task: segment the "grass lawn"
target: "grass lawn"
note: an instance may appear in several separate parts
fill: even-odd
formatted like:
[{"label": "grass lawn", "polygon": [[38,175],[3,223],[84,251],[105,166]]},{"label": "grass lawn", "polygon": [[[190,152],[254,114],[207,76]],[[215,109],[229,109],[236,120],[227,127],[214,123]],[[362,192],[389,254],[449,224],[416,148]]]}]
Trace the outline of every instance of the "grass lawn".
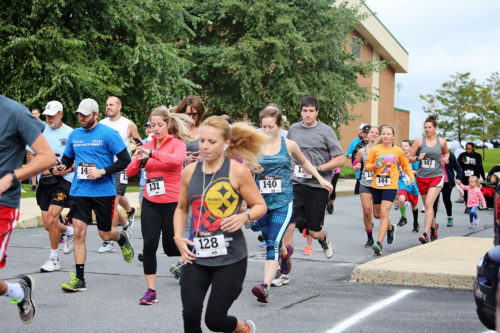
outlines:
[{"label": "grass lawn", "polygon": [[[21,194],[21,198],[32,198],[36,197],[36,192],[32,192],[31,189],[32,188],[31,184],[22,184],[22,188],[27,192],[22,192]],[[139,186],[127,186],[127,191],[126,193],[138,192],[139,190]]]},{"label": "grass lawn", "polygon": [[489,172],[493,166],[500,164],[500,148],[497,148],[493,149],[484,149],[485,154],[483,156],[483,149],[476,149],[475,151],[482,155],[483,159],[483,167],[486,175]]}]

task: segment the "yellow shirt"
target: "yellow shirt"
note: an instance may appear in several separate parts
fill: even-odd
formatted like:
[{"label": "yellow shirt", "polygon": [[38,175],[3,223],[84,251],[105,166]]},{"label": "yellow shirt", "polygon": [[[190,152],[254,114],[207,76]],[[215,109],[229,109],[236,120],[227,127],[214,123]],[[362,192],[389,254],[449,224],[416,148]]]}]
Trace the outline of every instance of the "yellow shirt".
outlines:
[{"label": "yellow shirt", "polygon": [[[414,181],[414,175],[413,173],[407,157],[399,146],[393,146],[389,148],[384,147],[382,144],[378,144],[371,149],[365,164],[365,170],[374,172],[372,179],[372,187],[378,189],[398,189],[398,181],[399,177],[398,164],[399,163],[408,176]],[[374,164],[379,159],[382,161],[383,167],[376,169]]]}]

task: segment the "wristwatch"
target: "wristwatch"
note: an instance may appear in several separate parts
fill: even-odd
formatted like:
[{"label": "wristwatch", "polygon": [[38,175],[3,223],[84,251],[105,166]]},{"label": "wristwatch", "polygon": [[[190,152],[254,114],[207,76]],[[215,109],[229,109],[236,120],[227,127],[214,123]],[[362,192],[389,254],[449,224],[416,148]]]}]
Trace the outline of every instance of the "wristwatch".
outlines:
[{"label": "wristwatch", "polygon": [[105,169],[100,169],[99,172],[101,176],[104,176],[106,173]]},{"label": "wristwatch", "polygon": [[321,168],[318,164],[318,166],[316,166],[316,168],[318,172],[322,172]]}]

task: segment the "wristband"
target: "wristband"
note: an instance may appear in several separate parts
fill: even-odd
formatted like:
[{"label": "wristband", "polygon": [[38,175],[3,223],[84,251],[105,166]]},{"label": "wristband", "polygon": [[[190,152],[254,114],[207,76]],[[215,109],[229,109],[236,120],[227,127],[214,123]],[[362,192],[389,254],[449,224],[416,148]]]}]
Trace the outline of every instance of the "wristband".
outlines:
[{"label": "wristband", "polygon": [[317,167],[316,165],[316,168],[318,172],[322,172],[321,169],[322,168],[318,165]]},{"label": "wristband", "polygon": [[13,183],[16,181],[18,181],[17,177],[14,171],[11,171],[11,175],[13,179],[12,182]]}]

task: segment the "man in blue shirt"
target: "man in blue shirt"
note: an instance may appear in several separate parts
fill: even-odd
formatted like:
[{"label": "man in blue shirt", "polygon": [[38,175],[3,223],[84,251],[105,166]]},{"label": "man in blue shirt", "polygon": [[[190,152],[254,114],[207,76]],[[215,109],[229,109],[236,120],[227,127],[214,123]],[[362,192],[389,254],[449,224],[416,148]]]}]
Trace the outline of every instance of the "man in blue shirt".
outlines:
[{"label": "man in blue shirt", "polygon": [[[353,156],[355,157],[354,151],[356,147],[362,140],[366,140],[368,132],[369,132],[369,128],[368,127],[368,131],[364,132],[362,129],[370,125],[365,123],[361,123],[358,129],[358,137],[352,141],[351,142],[349,146],[346,154],[347,158],[351,159],[352,162]],[[356,174],[355,194],[359,194],[360,179],[361,173],[359,170]]]},{"label": "man in blue shirt", "polygon": [[[55,164],[55,156],[46,140],[41,133],[43,129],[43,123],[33,117],[26,107],[0,94],[0,113],[2,117],[0,124],[0,227],[0,269],[6,265],[6,252],[11,234],[19,218],[19,211],[21,188],[20,181],[27,179],[50,167]],[[35,286],[33,278],[28,275],[23,275],[18,283],[9,283],[0,279],[0,295],[10,297],[12,303],[18,306],[20,318],[25,323],[29,323],[35,318],[36,308],[32,300],[32,293]],[[22,167],[26,144],[31,146],[36,155],[26,166]]]},{"label": "man in blue shirt", "polygon": [[[126,168],[131,160],[126,147],[116,130],[97,122],[99,114],[99,108],[96,101],[90,98],[82,100],[76,111],[81,127],[74,130],[70,135],[61,163],[57,167],[60,171],[64,171],[75,163],[76,171],[71,188],[72,204],[71,212],[74,228],[74,244],[76,276],[72,276],[72,281],[61,286],[64,291],[71,292],[83,291],[87,290],[84,276],[84,266],[86,258],[86,250],[85,237],[88,224],[92,224],[92,210],[95,213],[99,235],[104,241],[117,241],[122,251],[123,257],[128,264],[133,261],[134,252],[126,232],[118,230],[111,226],[115,207],[115,200],[116,192],[114,180],[114,174]],[[113,161],[116,154],[117,160]]]}]

